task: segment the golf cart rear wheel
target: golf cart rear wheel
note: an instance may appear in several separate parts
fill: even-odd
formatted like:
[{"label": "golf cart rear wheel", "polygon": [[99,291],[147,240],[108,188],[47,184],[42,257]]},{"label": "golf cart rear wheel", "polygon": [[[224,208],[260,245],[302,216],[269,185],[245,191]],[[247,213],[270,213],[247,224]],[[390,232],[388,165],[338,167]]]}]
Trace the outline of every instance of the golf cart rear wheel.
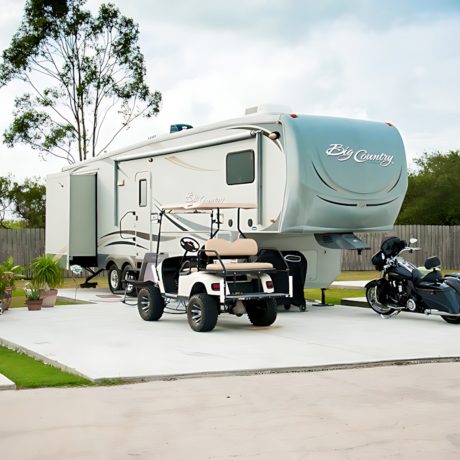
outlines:
[{"label": "golf cart rear wheel", "polygon": [[187,305],[187,316],[190,327],[197,332],[204,332],[211,331],[216,325],[219,311],[219,307],[217,299],[205,293],[199,293],[201,294],[196,294],[191,297]]},{"label": "golf cart rear wheel", "polygon": [[156,321],[160,319],[164,311],[165,303],[160,291],[157,287],[153,286],[148,286],[148,287],[140,289],[138,295],[138,310],[140,315],[143,320],[148,321]]},{"label": "golf cart rear wheel", "polygon": [[460,324],[460,317],[457,316],[443,315],[441,316],[443,320],[451,324]]},{"label": "golf cart rear wheel", "polygon": [[121,277],[121,273],[117,266],[113,264],[109,267],[108,272],[108,284],[111,292],[115,294],[116,293],[122,289]]},{"label": "golf cart rear wheel", "polygon": [[249,301],[245,302],[245,305],[250,322],[255,326],[269,326],[274,323],[277,317],[277,303],[275,299],[268,299],[264,301]]}]

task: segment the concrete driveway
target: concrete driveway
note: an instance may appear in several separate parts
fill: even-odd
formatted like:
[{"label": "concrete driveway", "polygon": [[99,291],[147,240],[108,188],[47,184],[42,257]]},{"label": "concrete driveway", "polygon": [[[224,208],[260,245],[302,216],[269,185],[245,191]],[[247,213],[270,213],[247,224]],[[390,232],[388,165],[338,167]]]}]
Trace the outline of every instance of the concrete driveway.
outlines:
[{"label": "concrete driveway", "polygon": [[279,313],[276,323],[268,328],[254,328],[245,316],[239,318],[222,314],[215,330],[208,333],[196,333],[191,330],[184,315],[164,315],[159,322],[146,322],[141,320],[135,307],[122,304],[119,298],[103,291],[91,290],[78,293],[98,302],[94,304],[57,307],[32,313],[24,309],[12,309],[2,316],[0,324],[0,340],[11,346],[21,348],[48,361],[94,380],[105,378],[145,379],[161,379],[169,376],[204,375],[211,373],[249,373],[265,370],[307,369],[316,367],[341,366],[388,361],[452,357],[460,357],[460,325],[449,325],[440,318],[409,314],[403,314],[388,320],[383,320],[369,309],[349,307],[309,307],[309,312],[288,311]]},{"label": "concrete driveway", "polygon": [[48,389],[1,392],[0,458],[18,460],[143,459],[192,460],[215,459],[332,460],[357,459],[458,460],[460,456],[460,363],[446,363],[306,373],[188,379],[119,386],[72,389]]}]

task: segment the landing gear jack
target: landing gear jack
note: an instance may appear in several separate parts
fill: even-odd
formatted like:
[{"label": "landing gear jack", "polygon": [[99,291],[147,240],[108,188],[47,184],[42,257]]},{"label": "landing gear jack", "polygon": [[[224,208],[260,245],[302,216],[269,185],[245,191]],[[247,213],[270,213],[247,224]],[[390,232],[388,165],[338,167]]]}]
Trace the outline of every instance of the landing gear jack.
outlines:
[{"label": "landing gear jack", "polygon": [[91,280],[105,270],[101,268],[97,271],[95,271],[91,268],[89,267],[85,267],[85,270],[90,273],[92,274],[86,278],[84,283],[81,283],[80,286],[82,288],[96,288],[98,283],[96,282],[90,282],[90,280]]},{"label": "landing gear jack", "polygon": [[333,306],[333,304],[330,304],[326,303],[325,296],[325,294],[326,288],[321,288],[321,302],[319,303],[313,304],[313,306],[322,306],[320,307],[329,306]]}]

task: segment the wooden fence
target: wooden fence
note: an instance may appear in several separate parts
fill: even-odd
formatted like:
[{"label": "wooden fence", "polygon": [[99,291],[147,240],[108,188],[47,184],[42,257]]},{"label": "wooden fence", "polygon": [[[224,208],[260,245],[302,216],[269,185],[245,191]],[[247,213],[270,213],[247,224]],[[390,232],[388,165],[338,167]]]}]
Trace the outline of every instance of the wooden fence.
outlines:
[{"label": "wooden fence", "polygon": [[27,267],[34,258],[40,255],[43,255],[45,251],[45,229],[0,229],[0,263],[2,262],[10,256],[13,256],[15,264],[21,265]]},{"label": "wooden fence", "polygon": [[419,239],[415,246],[422,248],[412,254],[406,253],[403,256],[418,266],[422,265],[427,257],[437,255],[441,260],[443,268],[456,269],[460,269],[460,226],[440,226],[418,225],[402,225],[400,226],[395,226],[393,231],[382,233],[356,233],[360,238],[371,246],[370,250],[363,251],[359,256],[356,251],[343,251],[342,258],[342,270],[346,271],[351,270],[375,270],[370,261],[373,254],[379,250],[382,239],[388,236],[397,236],[407,241],[407,243],[411,237]]},{"label": "wooden fence", "polygon": [[[422,265],[426,257],[433,255],[438,255],[442,262],[442,266],[446,268],[460,269],[460,226],[436,226],[406,225],[404,226],[395,226],[394,231],[383,233],[357,233],[357,235],[371,246],[371,251],[364,251],[359,256],[356,251],[343,251],[342,260],[342,270],[374,270],[369,258],[379,249],[382,239],[387,236],[395,235],[408,241],[411,236],[418,239],[416,246],[423,248],[412,255],[407,254],[408,258],[417,265]],[[33,258],[45,253],[45,229],[30,229],[10,230],[0,229],[0,263],[12,254],[16,263],[27,267]]]}]

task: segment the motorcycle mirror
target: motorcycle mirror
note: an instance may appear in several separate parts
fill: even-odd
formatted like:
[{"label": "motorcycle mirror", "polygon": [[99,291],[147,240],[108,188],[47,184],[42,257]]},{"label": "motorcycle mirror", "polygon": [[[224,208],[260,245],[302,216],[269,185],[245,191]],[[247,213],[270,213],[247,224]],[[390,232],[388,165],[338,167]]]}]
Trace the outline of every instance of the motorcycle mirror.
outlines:
[{"label": "motorcycle mirror", "polygon": [[413,244],[417,243],[418,239],[416,238],[410,238],[409,242],[411,243],[409,244]]}]

